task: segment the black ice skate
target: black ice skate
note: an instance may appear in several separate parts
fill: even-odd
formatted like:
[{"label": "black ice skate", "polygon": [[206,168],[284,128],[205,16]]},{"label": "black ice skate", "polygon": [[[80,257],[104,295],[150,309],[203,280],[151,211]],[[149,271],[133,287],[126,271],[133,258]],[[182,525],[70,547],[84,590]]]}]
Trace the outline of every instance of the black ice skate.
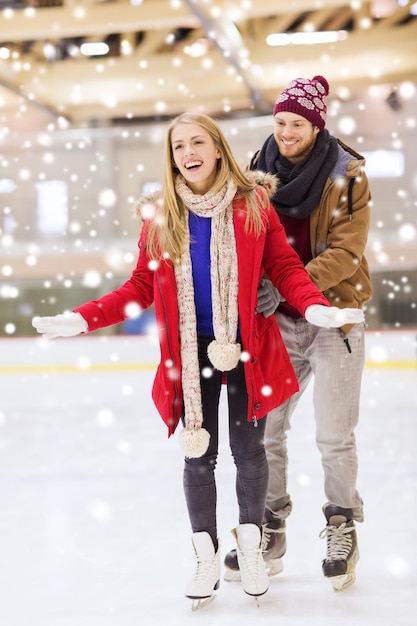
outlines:
[{"label": "black ice skate", "polygon": [[359,554],[355,524],[352,518],[352,511],[349,509],[345,509],[333,506],[327,506],[325,513],[328,522],[327,525],[320,534],[321,538],[327,537],[327,548],[326,557],[322,563],[322,568],[324,576],[330,579],[335,591],[342,591],[355,582],[355,566],[359,559]]},{"label": "black ice skate", "polygon": [[[266,568],[268,575],[272,576],[279,573],[283,570],[282,558],[286,551],[286,540],[285,529],[286,525],[285,520],[276,520],[263,524],[262,550]],[[230,582],[241,582],[241,576],[238,563],[237,552],[235,549],[228,552],[225,557],[224,563],[225,567],[224,580]]]}]

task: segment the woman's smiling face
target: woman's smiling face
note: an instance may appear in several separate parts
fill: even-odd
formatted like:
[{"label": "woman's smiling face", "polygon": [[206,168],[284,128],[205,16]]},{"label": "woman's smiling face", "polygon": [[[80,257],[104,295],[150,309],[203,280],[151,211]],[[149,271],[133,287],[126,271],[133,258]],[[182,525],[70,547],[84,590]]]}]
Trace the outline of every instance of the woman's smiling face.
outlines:
[{"label": "woman's smiling face", "polygon": [[206,130],[197,124],[180,123],[171,131],[171,146],[174,163],[186,181],[187,185],[194,193],[203,195],[212,188],[217,175],[217,161],[220,156],[220,152],[213,140]]}]

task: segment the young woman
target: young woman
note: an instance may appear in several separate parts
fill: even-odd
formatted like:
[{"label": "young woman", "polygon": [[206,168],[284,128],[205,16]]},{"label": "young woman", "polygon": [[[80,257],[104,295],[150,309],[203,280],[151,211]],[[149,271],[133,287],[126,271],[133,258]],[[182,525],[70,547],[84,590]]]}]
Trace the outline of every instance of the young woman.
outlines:
[{"label": "young woman", "polygon": [[[243,590],[250,595],[259,596],[268,590],[268,579],[261,551],[261,529],[266,497],[268,470],[264,447],[265,415],[297,391],[298,384],[275,319],[257,313],[257,292],[262,276],[266,273],[282,295],[314,324],[326,326],[340,325],[340,310],[332,307],[310,280],[300,260],[288,243],[283,229],[268,199],[277,186],[274,177],[257,172],[245,173],[240,169],[218,124],[208,116],[186,112],[169,123],[166,137],[164,182],[161,193],[141,200],[137,212],[143,222],[137,265],[128,281],[114,292],[78,307],[72,313],[33,319],[33,326],[47,337],[70,336],[118,323],[126,319],[126,305],[135,301],[143,310],[154,303],[160,338],[161,359],[153,385],[152,397],[171,435],[181,420],[184,427],[179,436],[185,458],[183,484],[193,534],[192,540],[196,558],[195,572],[186,590],[186,596],[197,601],[211,597],[220,580],[220,558],[217,531],[215,469],[218,450],[218,415],[221,386],[227,384],[230,445],[237,472],[236,488],[239,511],[239,525],[234,529]],[[344,310],[345,320],[357,321],[358,310]]]}]

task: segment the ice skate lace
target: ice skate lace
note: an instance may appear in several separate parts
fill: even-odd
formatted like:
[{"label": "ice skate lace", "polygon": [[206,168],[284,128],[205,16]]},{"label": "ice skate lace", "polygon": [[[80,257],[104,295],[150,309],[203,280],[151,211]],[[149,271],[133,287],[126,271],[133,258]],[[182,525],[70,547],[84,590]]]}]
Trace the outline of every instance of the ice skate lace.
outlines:
[{"label": "ice skate lace", "polygon": [[263,567],[263,560],[261,556],[261,552],[259,548],[246,548],[240,553],[243,558],[245,567],[248,573],[255,578],[259,576],[261,572],[261,567]]},{"label": "ice skate lace", "polygon": [[270,544],[271,538],[273,534],[278,534],[285,533],[285,528],[274,529],[269,527],[265,525],[263,528],[263,533],[261,547],[262,552],[264,552],[268,550]]},{"label": "ice skate lace", "polygon": [[339,527],[331,526],[326,526],[320,533],[319,537],[323,538],[327,536],[327,554],[326,558],[329,560],[347,559],[352,546],[352,539],[351,534],[355,528],[351,527],[347,527],[346,523],[342,523]]},{"label": "ice skate lace", "polygon": [[205,559],[200,557],[196,554],[196,566],[193,577],[193,582],[198,582],[205,581],[208,576],[209,576],[211,568],[213,564],[213,559],[211,558]]}]

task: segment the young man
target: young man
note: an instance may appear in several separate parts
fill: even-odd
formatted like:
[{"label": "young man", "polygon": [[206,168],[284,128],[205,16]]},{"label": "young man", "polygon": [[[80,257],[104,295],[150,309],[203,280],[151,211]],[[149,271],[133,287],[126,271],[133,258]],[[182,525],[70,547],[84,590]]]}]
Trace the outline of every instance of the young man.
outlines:
[{"label": "young man", "polygon": [[[370,220],[370,192],[362,157],[331,135],[325,127],[329,86],[325,77],[316,76],[312,79],[296,78],[280,93],[273,110],[274,130],[251,160],[251,168],[275,174],[280,182],[272,202],[286,231],[289,241],[300,256],[312,280],[332,305],[342,309],[348,307],[361,308],[371,297],[371,283],[367,262],[364,255]],[[264,558],[271,575],[282,570],[281,558],[286,550],[285,525],[292,508],[291,498],[287,490],[287,435],[291,416],[310,379],[314,375],[314,408],[317,444],[321,455],[324,474],[324,490],[327,501],[322,508],[328,524],[321,535],[327,537],[327,553],[322,565],[324,575],[332,581],[335,590],[341,590],[354,582],[356,563],[359,557],[354,521],[363,521],[363,503],[356,486],[358,463],[354,431],[358,422],[360,389],[364,362],[364,324],[344,325],[339,328],[317,328],[301,317],[293,307],[283,300],[269,280],[263,280],[258,293],[258,308],[266,316],[274,313],[298,378],[300,390],[283,405],[268,414],[265,437],[269,471],[269,485],[263,527]],[[239,579],[239,571],[233,550],[225,558],[225,580]]]}]

